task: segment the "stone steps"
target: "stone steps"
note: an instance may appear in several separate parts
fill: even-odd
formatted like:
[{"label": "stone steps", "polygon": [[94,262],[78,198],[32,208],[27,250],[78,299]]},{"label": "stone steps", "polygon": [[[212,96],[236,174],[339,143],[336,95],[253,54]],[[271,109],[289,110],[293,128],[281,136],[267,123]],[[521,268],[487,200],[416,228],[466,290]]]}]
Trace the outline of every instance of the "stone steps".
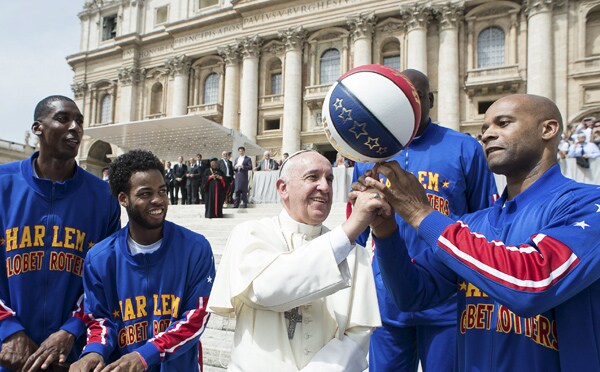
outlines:
[{"label": "stone steps", "polygon": [[[217,270],[229,235],[234,226],[245,221],[261,219],[278,215],[282,208],[280,204],[249,204],[248,208],[242,209],[224,208],[224,218],[214,219],[204,219],[204,205],[170,205],[167,215],[168,220],[205,236],[210,243],[215,257],[215,263]],[[230,358],[230,353],[233,343],[233,332],[235,328],[235,318],[226,318],[212,314],[201,338],[203,349],[204,372],[225,372]],[[329,217],[324,224],[332,229],[342,223],[345,219],[346,203],[334,203]],[[122,224],[126,225],[127,219],[126,212],[122,208]]]}]

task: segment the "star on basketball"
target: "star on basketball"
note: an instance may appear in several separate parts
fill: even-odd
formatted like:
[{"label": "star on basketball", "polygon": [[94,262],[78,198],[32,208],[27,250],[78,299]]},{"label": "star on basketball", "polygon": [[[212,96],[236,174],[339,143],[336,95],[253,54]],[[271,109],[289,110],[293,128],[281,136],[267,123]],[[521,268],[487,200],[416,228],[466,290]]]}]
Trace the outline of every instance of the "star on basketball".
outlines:
[{"label": "star on basketball", "polygon": [[367,135],[368,137],[368,133],[366,130],[366,123],[360,123],[356,121],[354,121],[352,128],[348,131],[354,134],[356,139],[363,135]]},{"label": "star on basketball", "polygon": [[376,147],[380,147],[379,143],[378,142],[379,138],[376,138],[368,137],[368,139],[364,144],[370,148],[371,150]]},{"label": "star on basketball", "polygon": [[380,147],[376,152],[378,153],[376,154],[382,155],[386,153],[387,153],[387,147]]},{"label": "star on basketball", "polygon": [[340,110],[338,109],[342,108],[343,104],[343,99],[339,98],[336,98],[336,100],[334,104],[333,105],[336,110]]},{"label": "star on basketball", "polygon": [[586,227],[590,227],[591,226],[584,221],[580,221],[575,223],[574,222],[573,226],[581,227],[584,231]]},{"label": "star on basketball", "polygon": [[338,115],[343,121],[344,123],[348,121],[348,120],[352,120],[352,118],[351,113],[352,109],[349,110],[344,107],[342,107],[342,113]]}]

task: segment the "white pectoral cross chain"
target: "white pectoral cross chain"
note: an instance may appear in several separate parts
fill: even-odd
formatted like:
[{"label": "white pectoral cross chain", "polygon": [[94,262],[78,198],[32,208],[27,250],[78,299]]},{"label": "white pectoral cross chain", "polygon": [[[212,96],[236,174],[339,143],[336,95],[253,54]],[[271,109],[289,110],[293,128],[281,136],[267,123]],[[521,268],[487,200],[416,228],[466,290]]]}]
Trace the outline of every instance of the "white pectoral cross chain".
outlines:
[{"label": "white pectoral cross chain", "polygon": [[301,323],[302,321],[302,317],[299,313],[298,309],[297,307],[285,312],[284,313],[285,319],[289,320],[287,332],[288,330],[288,337],[290,340],[293,339],[297,323]]}]

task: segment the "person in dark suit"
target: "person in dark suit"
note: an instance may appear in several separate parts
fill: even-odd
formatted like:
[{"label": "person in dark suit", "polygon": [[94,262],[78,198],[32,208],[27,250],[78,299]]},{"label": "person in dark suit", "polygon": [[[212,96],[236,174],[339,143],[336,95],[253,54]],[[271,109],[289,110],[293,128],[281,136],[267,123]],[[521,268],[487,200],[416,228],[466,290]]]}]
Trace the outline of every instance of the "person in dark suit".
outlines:
[{"label": "person in dark suit", "polygon": [[186,205],[187,197],[187,191],[186,187],[187,175],[186,177],[187,172],[187,168],[186,164],[184,164],[183,160],[183,156],[179,156],[177,165],[175,163],[173,170],[175,178],[174,186],[175,202],[174,204],[177,204],[177,200],[180,188],[181,190],[181,203]]},{"label": "person in dark suit", "polygon": [[200,204],[200,198],[199,194],[200,188],[202,181],[202,177],[204,169],[201,164],[202,160],[202,154],[197,154],[195,158],[190,158],[190,164],[187,175],[188,181],[188,200],[189,204]]},{"label": "person in dark suit", "polygon": [[176,194],[174,194],[174,189],[175,177],[173,168],[171,167],[171,163],[170,161],[166,161],[165,166],[165,182],[166,180],[167,189],[171,204],[176,204]]},{"label": "person in dark suit", "polygon": [[235,179],[235,195],[234,208],[238,208],[240,206],[240,202],[242,203],[241,207],[246,209],[248,200],[248,186],[249,182],[248,177],[248,171],[252,169],[252,163],[251,159],[247,156],[245,156],[245,147],[241,146],[238,149],[238,153],[239,155],[236,159],[234,163]]},{"label": "person in dark suit", "polygon": [[[204,177],[200,178],[199,190],[201,198],[201,199],[200,203],[205,204],[206,202],[206,186]],[[210,160],[208,159],[204,159],[199,162],[200,164],[200,175],[204,175],[205,171],[209,169],[210,167]]]},{"label": "person in dark suit", "polygon": [[219,170],[223,173],[225,182],[225,204],[232,204],[232,193],[233,195],[232,184],[234,171],[232,162],[229,160],[230,154],[228,151],[222,151],[222,158],[218,160],[218,166]]},{"label": "person in dark suit", "polygon": [[256,166],[256,171],[266,171],[277,170],[279,167],[278,163],[275,160],[271,159],[271,155],[270,151],[265,151],[263,155],[263,159],[259,161],[257,167]]}]

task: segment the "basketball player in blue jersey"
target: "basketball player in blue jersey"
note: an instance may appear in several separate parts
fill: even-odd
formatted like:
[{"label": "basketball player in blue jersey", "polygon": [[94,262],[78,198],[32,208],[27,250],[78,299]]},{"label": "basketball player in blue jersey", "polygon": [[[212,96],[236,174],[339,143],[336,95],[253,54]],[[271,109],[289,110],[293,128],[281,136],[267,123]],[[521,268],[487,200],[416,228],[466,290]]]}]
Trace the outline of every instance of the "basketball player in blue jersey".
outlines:
[{"label": "basketball player in blue jersey", "polygon": [[[360,178],[361,182],[375,189],[378,197],[382,195],[405,221],[405,225],[425,241],[428,248],[411,260],[400,235],[402,231],[393,218],[375,222],[373,233],[383,280],[399,307],[405,310],[416,310],[430,307],[452,295],[457,295],[459,326],[456,331],[458,344],[457,365],[459,371],[600,371],[600,316],[600,240],[600,190],[597,185],[586,185],[564,177],[557,162],[557,153],[562,131],[562,117],[555,103],[544,97],[525,94],[515,94],[498,99],[486,112],[482,129],[482,141],[490,170],[507,176],[507,185],[501,197],[492,207],[456,218],[443,215],[431,208],[418,180],[394,162],[385,163],[377,169],[391,181],[389,189],[372,178]],[[354,183],[353,190],[364,189]]]},{"label": "basketball player in blue jersey", "polygon": [[[422,113],[418,131],[411,144],[393,158],[407,171],[415,175],[425,190],[428,199],[432,207],[447,216],[454,217],[488,207],[497,191],[492,173],[488,169],[480,144],[472,137],[441,126],[432,122],[428,114],[434,103],[434,98],[430,90],[428,78],[418,70],[406,70],[402,73],[413,83],[419,95]],[[372,263],[383,326],[375,331],[371,338],[369,357],[369,371],[411,372],[416,371],[420,360],[425,372],[449,371],[453,369],[455,361],[456,327],[456,297],[452,297],[428,310],[404,312],[397,308],[385,287],[382,280],[377,257]],[[411,257],[415,257],[429,246],[417,236],[416,232],[397,215],[400,235]],[[356,163],[354,170],[353,181],[357,180],[367,170],[372,168],[373,164]],[[364,246],[369,235],[369,229],[356,241]],[[380,181],[389,185],[389,181],[383,176]]]},{"label": "basketball player in blue jersey", "polygon": [[72,365],[70,371],[79,372],[99,371],[107,364],[104,371],[202,371],[202,350],[199,340],[209,318],[206,308],[215,272],[213,256],[209,242],[201,235],[165,220],[169,201],[162,162],[149,151],[133,150],[118,157],[109,167],[111,192],[126,210],[130,222],[122,230],[96,245],[86,258],[84,265],[85,317],[88,327],[87,343],[80,360]]}]

